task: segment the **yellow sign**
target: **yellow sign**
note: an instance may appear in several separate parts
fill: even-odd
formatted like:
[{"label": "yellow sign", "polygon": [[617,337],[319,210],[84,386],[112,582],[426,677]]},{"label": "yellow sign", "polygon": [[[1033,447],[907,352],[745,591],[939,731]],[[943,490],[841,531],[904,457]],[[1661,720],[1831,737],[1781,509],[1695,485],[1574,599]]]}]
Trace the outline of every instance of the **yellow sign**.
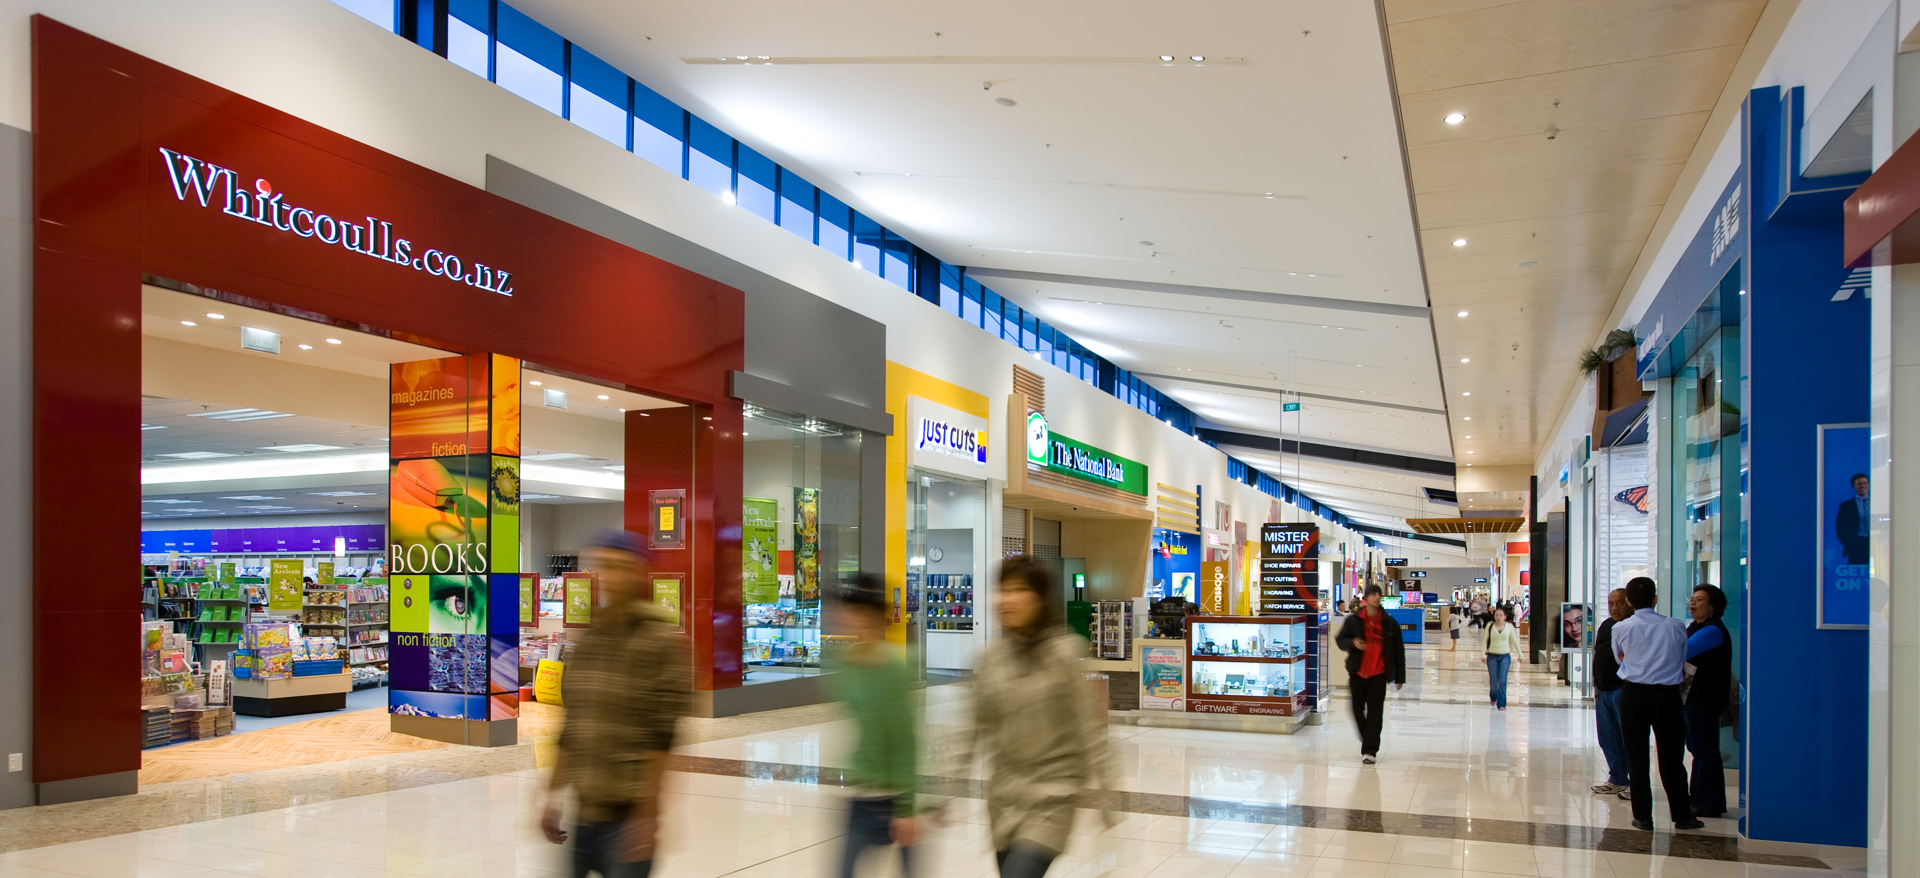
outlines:
[{"label": "yellow sign", "polygon": [[1200,604],[1203,612],[1212,615],[1226,615],[1228,611],[1228,602],[1230,562],[1222,561],[1206,561],[1201,564]]},{"label": "yellow sign", "polygon": [[675,518],[676,506],[664,505],[659,508],[659,520],[658,529],[662,531],[672,531],[675,527]]}]

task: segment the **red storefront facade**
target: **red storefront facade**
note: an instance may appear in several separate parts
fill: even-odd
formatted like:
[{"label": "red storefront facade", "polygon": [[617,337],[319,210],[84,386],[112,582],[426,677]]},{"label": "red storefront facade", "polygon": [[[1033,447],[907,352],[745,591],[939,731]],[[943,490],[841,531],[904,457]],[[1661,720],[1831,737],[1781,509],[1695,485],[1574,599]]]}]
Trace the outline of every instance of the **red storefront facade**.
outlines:
[{"label": "red storefront facade", "polygon": [[[140,504],[141,284],[151,278],[213,297],[461,353],[497,353],[681,403],[686,406],[627,421],[626,521],[638,527],[649,489],[688,490],[689,547],[660,556],[663,567],[689,575],[685,609],[698,689],[721,690],[741,685],[740,548],[742,405],[729,397],[728,376],[745,365],[743,293],[308,123],[40,16],[34,19],[33,259],[34,555],[34,773],[42,804],[131,791],[140,762],[136,630],[141,616],[138,592],[111,571],[136,566]],[[178,188],[165,151],[218,165],[277,205],[253,221]],[[323,212],[339,225],[326,235],[314,223]],[[100,575],[73,575],[82,558]]]}]

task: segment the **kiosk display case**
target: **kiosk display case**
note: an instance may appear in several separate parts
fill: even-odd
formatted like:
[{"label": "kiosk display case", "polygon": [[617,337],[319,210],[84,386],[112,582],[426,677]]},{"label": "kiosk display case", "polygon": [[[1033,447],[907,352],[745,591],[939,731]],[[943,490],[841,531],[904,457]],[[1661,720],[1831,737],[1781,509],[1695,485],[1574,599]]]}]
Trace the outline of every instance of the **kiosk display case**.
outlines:
[{"label": "kiosk display case", "polygon": [[1308,615],[1261,616],[1257,617],[1186,617],[1187,683],[1186,711],[1198,713],[1282,716],[1302,716],[1307,710]]}]

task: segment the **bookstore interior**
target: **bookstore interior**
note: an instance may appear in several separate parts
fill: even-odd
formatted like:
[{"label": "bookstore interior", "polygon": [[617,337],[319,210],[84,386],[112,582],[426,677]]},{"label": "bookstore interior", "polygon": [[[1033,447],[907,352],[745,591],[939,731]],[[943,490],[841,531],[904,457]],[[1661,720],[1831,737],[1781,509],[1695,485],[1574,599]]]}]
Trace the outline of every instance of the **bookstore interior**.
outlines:
[{"label": "bookstore interior", "polygon": [[[390,612],[409,613],[413,598],[389,604],[388,527],[415,527],[455,542],[491,526],[495,546],[518,546],[523,605],[517,655],[522,685],[532,689],[539,661],[565,649],[564,602],[580,545],[598,531],[622,526],[626,413],[655,411],[678,404],[543,371],[530,363],[516,370],[521,437],[515,478],[429,471],[390,459],[389,405],[404,366],[451,356],[431,347],[150,285],[142,290],[141,554],[143,697],[147,747],[259,729],[346,709],[389,709]],[[481,591],[440,594],[432,576],[425,627],[400,630],[442,631],[439,621],[487,618]],[[420,670],[430,678],[467,675],[436,651]],[[411,689],[465,691],[428,679],[395,681],[394,695]],[[466,504],[491,503],[491,520],[475,522]],[[793,511],[769,508],[768,530]],[[390,491],[414,494],[390,512]],[[768,643],[767,660],[797,651]],[[518,527],[517,541],[498,532],[502,525]],[[765,614],[784,612],[775,593]],[[786,619],[804,616],[786,600]],[[403,520],[413,510],[425,511],[421,522]],[[474,485],[494,496],[472,500]]]}]

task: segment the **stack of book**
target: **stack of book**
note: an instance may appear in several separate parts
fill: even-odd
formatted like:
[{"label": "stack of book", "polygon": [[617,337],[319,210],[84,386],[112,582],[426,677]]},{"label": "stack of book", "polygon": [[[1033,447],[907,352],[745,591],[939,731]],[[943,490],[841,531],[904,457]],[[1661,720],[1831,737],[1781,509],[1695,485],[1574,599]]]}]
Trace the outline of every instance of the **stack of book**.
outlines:
[{"label": "stack of book", "polygon": [[153,748],[168,745],[172,740],[172,732],[171,709],[166,707],[143,708],[144,725],[143,748]]}]

